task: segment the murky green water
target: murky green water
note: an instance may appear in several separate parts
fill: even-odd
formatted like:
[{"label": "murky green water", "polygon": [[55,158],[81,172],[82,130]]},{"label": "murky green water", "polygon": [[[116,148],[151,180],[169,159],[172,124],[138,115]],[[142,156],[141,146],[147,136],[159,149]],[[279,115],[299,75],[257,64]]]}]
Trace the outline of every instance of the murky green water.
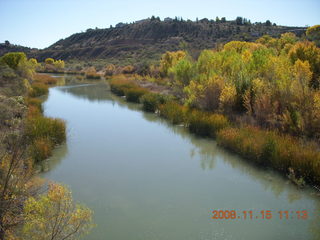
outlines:
[{"label": "murky green water", "polygon": [[[311,189],[300,190],[271,171],[258,169],[245,162],[240,158],[227,152],[216,145],[215,141],[198,138],[188,133],[183,127],[170,125],[155,115],[142,112],[139,105],[127,103],[122,99],[111,94],[105,84],[90,84],[82,84],[51,88],[48,98],[44,104],[45,115],[64,119],[67,123],[68,136],[66,144],[56,149],[53,157],[44,164],[46,178],[64,183],[70,186],[76,200],[85,204],[94,210],[94,219],[97,226],[85,239],[90,240],[162,240],[253,239],[282,239],[320,239],[319,199]],[[239,216],[243,218],[242,210],[253,210],[253,219],[212,219],[212,210],[236,210]],[[297,214],[290,211],[307,210],[309,216],[307,220],[297,219]],[[260,210],[271,210],[273,214],[272,220],[261,219]],[[279,210],[289,210],[289,219],[279,219]]]}]

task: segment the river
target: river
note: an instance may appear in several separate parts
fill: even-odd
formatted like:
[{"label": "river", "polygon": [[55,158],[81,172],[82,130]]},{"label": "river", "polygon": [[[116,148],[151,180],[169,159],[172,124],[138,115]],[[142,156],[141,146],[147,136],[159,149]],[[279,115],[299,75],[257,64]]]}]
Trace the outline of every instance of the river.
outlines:
[{"label": "river", "polygon": [[[194,136],[181,126],[173,126],[155,114],[142,112],[140,105],[128,103],[110,93],[108,86],[104,83],[95,82],[89,83],[77,83],[69,78],[59,77],[68,83],[64,86],[58,86],[50,89],[48,97],[44,103],[44,112],[46,116],[65,119],[67,126],[67,143],[54,150],[54,155],[43,163],[43,176],[50,180],[60,182],[69,186],[73,193],[74,199],[84,204],[93,210],[96,227],[83,239],[90,240],[204,240],[215,239],[220,240],[293,239],[320,239],[319,228],[320,197],[309,187],[301,190],[273,171],[255,167],[237,156],[226,151],[217,145],[215,141]],[[237,210],[237,219],[211,219],[215,210]],[[272,219],[262,219],[262,211],[271,211]],[[307,211],[308,219],[298,219],[298,211]],[[280,219],[279,211],[288,211],[288,218]],[[245,220],[243,211],[252,211],[252,219],[248,216]]]}]

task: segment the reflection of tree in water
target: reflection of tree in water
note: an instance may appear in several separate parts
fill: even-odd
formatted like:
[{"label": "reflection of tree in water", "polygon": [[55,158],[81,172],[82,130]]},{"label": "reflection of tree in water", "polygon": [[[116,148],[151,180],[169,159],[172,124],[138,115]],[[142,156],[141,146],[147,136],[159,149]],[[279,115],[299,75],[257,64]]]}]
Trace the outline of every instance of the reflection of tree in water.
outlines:
[{"label": "reflection of tree in water", "polygon": [[78,98],[87,100],[95,102],[99,102],[103,101],[112,100],[110,92],[108,90],[108,86],[105,84],[101,83],[99,84],[80,84],[76,85],[59,87],[58,89],[61,91],[68,93]]},{"label": "reflection of tree in water", "polygon": [[[300,199],[304,193],[310,193],[309,189],[302,192],[299,189],[277,173],[269,169],[265,169],[254,165],[235,155],[226,151],[217,145],[215,140],[198,137],[188,132],[186,128],[174,125],[161,118],[156,114],[143,112],[143,117],[148,121],[155,122],[164,125],[174,133],[191,142],[194,147],[190,152],[190,157],[194,159],[195,155],[200,157],[200,165],[203,170],[207,169],[210,170],[215,168],[216,162],[222,160],[233,168],[241,171],[253,178],[253,181],[259,181],[265,190],[269,190],[277,197],[287,189],[287,198],[290,203]],[[139,110],[142,108],[138,105],[134,104],[139,107],[135,108]],[[126,104],[124,99],[122,104]]]}]

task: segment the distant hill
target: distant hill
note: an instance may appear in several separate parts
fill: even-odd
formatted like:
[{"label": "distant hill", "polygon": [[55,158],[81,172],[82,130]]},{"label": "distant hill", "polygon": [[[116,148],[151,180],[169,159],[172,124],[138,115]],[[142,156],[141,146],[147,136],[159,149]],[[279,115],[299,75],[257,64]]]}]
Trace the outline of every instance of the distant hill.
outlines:
[{"label": "distant hill", "polygon": [[217,21],[205,19],[197,21],[186,21],[177,18],[175,19],[167,18],[162,21],[158,18],[154,17],[128,24],[120,23],[113,27],[102,29],[89,29],[85,32],[74,34],[67,38],[62,39],[45,49],[37,51],[28,51],[29,55],[36,57],[40,60],[50,57],[66,60],[75,59],[84,60],[105,59],[113,63],[128,64],[159,59],[160,55],[166,51],[171,51],[181,49],[187,49],[192,55],[196,56],[200,50],[207,48],[213,48],[218,44],[234,40],[253,41],[266,34],[276,37],[285,32],[293,32],[300,37],[305,32],[306,28],[302,27],[295,27],[277,26],[269,22],[252,24],[247,20],[239,17],[233,21],[227,21],[224,19]]},{"label": "distant hill", "polygon": [[40,51],[37,49],[33,49],[26,47],[18,45],[11,44],[11,43],[7,41],[4,43],[0,43],[0,56],[8,52],[24,52],[28,54],[36,54]]}]

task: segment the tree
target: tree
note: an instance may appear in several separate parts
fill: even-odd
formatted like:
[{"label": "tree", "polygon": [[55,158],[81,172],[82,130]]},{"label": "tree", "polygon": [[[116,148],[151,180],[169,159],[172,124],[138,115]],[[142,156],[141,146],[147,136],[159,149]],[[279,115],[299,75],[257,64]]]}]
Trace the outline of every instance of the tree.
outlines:
[{"label": "tree", "polygon": [[23,211],[22,207],[24,202],[27,197],[36,194],[39,186],[40,180],[38,183],[36,178],[32,182],[32,163],[26,156],[26,146],[22,138],[18,137],[13,133],[7,133],[1,136],[0,169],[0,240],[8,239],[14,235],[13,232],[14,228],[23,222]]},{"label": "tree", "polygon": [[271,20],[267,20],[265,23],[266,26],[271,26],[273,24],[269,21]]},{"label": "tree", "polygon": [[166,52],[166,53],[162,55],[160,62],[160,70],[163,76],[167,76],[170,68],[177,64],[179,60],[183,59],[186,55],[187,54],[183,51],[177,51],[175,52]]},{"label": "tree", "polygon": [[57,60],[53,62],[53,64],[57,70],[61,70],[64,69],[65,65],[65,62],[62,60]]},{"label": "tree", "polygon": [[15,70],[17,70],[19,66],[27,61],[27,57],[26,57],[25,53],[21,52],[11,52],[6,54],[0,58],[0,62],[2,62],[6,64],[11,68]]},{"label": "tree", "polygon": [[52,58],[46,58],[45,61],[46,64],[51,64],[51,66],[54,62],[54,59]]},{"label": "tree", "polygon": [[174,75],[174,85],[176,85],[182,88],[188,85],[189,83],[192,79],[194,75],[194,68],[193,64],[189,59],[185,58],[181,60],[171,69],[170,70]]},{"label": "tree", "polygon": [[291,49],[289,53],[289,56],[292,62],[293,63],[294,63],[299,59],[302,61],[308,61],[310,65],[311,69],[313,73],[312,77],[311,86],[315,88],[319,88],[320,86],[320,48],[316,47],[315,43],[307,41],[303,41],[305,42],[297,42]]},{"label": "tree", "polygon": [[241,17],[237,17],[236,20],[236,24],[239,25],[243,25],[243,18]]},{"label": "tree", "polygon": [[224,17],[222,17],[221,20],[222,23],[225,23],[226,22],[226,18]]},{"label": "tree", "polygon": [[308,39],[315,42],[318,47],[320,47],[320,25],[314,25],[316,26],[309,27],[306,32],[306,35]]},{"label": "tree", "polygon": [[105,76],[111,76],[115,73],[116,69],[115,65],[111,64],[110,64],[106,66],[105,71]]},{"label": "tree", "polygon": [[26,201],[24,209],[25,219],[25,223],[23,228],[23,232],[26,239],[35,240],[49,239],[52,240],[63,240],[76,239],[80,236],[85,234],[93,227],[92,220],[92,214],[91,210],[83,206],[74,204],[71,193],[66,187],[57,184],[51,183],[47,193],[38,198],[31,197]]}]

